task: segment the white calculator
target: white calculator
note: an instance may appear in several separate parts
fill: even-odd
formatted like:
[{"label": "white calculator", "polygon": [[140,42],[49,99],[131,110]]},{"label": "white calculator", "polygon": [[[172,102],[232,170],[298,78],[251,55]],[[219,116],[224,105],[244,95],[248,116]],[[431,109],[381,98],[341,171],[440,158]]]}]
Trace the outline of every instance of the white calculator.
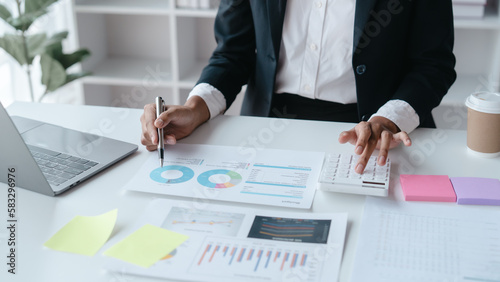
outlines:
[{"label": "white calculator", "polygon": [[384,167],[376,164],[377,157],[371,156],[363,174],[357,174],[354,170],[356,164],[359,157],[358,155],[349,154],[327,153],[324,160],[323,166],[318,183],[318,189],[326,191],[338,192],[385,197],[388,196],[391,163],[388,158]]}]

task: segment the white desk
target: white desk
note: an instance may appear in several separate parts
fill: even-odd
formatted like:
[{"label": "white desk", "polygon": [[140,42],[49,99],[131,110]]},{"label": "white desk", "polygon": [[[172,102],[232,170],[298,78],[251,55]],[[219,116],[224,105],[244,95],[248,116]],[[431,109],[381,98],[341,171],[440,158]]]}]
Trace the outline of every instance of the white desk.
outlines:
[{"label": "white desk", "polygon": [[[17,241],[18,247],[16,276],[8,274],[6,264],[2,263],[0,269],[0,281],[158,281],[154,279],[108,273],[102,267],[105,261],[102,248],[94,257],[90,257],[53,251],[43,247],[43,243],[76,215],[97,215],[118,207],[118,220],[112,236],[134,223],[150,200],[157,196],[150,194],[124,191],[122,187],[147,158],[146,151],[140,144],[140,116],[143,110],[82,106],[46,104],[15,103],[7,109],[10,114],[32,118],[87,132],[99,134],[137,144],[141,147],[137,153],[64,194],[53,198],[17,188],[18,226]],[[242,145],[299,150],[344,152],[352,153],[352,145],[340,145],[337,140],[339,132],[351,128],[353,124],[272,119],[248,117],[221,116],[203,125],[193,135],[180,142],[238,146]],[[418,129],[410,135],[415,144],[409,148],[399,147],[389,153],[393,163],[391,182],[391,198],[401,199],[401,188],[399,182],[399,174],[440,174],[454,176],[500,177],[500,158],[490,159],[480,159],[467,154],[465,143],[466,131]],[[346,241],[339,281],[350,281],[358,233],[365,196],[332,193],[317,191],[311,212],[348,212],[349,220]],[[6,224],[7,206],[6,184],[0,183],[0,217],[3,221],[2,226]],[[0,261],[5,262],[7,254],[7,229],[2,227],[0,233]],[[291,210],[283,208],[237,204],[241,206],[273,210]],[[232,203],[216,202],[230,207]],[[481,207],[477,209],[493,209],[498,207]]]}]

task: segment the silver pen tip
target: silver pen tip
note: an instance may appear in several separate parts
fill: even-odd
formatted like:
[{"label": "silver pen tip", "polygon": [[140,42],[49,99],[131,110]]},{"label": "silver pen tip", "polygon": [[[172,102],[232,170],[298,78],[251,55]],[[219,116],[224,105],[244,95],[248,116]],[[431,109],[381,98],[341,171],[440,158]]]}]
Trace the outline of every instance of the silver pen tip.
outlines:
[{"label": "silver pen tip", "polygon": [[160,167],[163,167],[163,159],[160,159]]}]

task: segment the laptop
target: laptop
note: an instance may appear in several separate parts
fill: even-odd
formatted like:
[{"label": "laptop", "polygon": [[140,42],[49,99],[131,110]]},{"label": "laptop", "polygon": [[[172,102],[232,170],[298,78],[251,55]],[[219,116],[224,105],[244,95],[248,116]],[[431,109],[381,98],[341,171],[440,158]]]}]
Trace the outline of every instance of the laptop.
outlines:
[{"label": "laptop", "polygon": [[51,124],[16,116],[10,117],[0,102],[0,182],[7,183],[8,179],[8,169],[15,168],[16,186],[46,195],[53,196],[60,194],[128,156],[139,149],[137,145],[124,142],[100,136],[69,129]]}]

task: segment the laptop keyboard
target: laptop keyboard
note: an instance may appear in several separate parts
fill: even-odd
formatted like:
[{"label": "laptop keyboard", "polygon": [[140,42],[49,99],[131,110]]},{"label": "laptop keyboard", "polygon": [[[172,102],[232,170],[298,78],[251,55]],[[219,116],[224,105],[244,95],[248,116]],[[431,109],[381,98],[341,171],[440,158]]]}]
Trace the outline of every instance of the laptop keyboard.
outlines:
[{"label": "laptop keyboard", "polygon": [[97,165],[98,163],[93,161],[78,157],[45,149],[40,149],[30,146],[31,153],[50,185],[58,186]]}]

